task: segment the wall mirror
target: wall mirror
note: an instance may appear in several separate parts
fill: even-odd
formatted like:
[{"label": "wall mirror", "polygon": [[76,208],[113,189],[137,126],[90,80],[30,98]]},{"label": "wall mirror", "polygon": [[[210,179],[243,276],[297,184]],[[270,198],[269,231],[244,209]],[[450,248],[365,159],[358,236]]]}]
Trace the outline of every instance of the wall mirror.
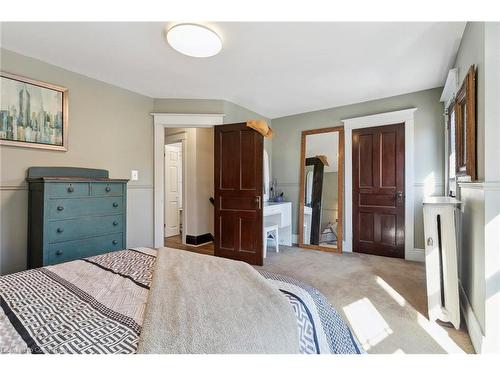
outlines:
[{"label": "wall mirror", "polygon": [[343,180],[344,158],[344,137],[343,126],[303,131],[301,141],[300,184],[299,213],[299,247],[337,252],[342,252],[343,216]]}]

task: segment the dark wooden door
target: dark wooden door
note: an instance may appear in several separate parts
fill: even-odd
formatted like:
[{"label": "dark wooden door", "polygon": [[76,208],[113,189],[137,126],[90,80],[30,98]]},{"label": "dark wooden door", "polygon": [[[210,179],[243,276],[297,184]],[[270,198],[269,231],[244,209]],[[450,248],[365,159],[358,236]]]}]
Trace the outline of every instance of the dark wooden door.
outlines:
[{"label": "dark wooden door", "polygon": [[263,182],[263,136],[250,128],[245,123],[216,126],[214,142],[215,152],[214,180],[215,206],[214,214],[215,240],[214,254],[218,256],[244,261],[256,265],[263,265],[263,206],[262,202]]},{"label": "dark wooden door", "polygon": [[358,252],[400,258],[404,258],[405,206],[405,182],[404,157],[405,153],[404,124],[396,124],[385,126],[353,130],[352,140],[353,182],[353,251]]}]

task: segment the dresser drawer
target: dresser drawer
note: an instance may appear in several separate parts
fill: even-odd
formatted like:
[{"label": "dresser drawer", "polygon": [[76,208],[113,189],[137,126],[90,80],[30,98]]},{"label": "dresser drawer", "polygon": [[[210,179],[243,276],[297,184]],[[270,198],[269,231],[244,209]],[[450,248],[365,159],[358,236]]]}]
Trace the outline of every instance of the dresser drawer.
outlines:
[{"label": "dresser drawer", "polygon": [[97,255],[113,251],[122,250],[123,248],[123,233],[114,234],[101,236],[79,240],[63,242],[49,245],[48,254],[48,265],[74,260]]},{"label": "dresser drawer", "polygon": [[111,216],[87,217],[81,218],[49,222],[48,229],[49,242],[53,243],[78,239],[110,233],[121,232],[124,230],[124,222],[123,215],[113,215]]},{"label": "dresser drawer", "polygon": [[118,196],[123,195],[124,191],[124,184],[120,183],[93,182],[91,184],[91,196]]},{"label": "dresser drawer", "polygon": [[80,197],[89,196],[89,183],[83,182],[55,182],[53,183],[49,183],[46,185],[47,195],[50,198],[63,198]]},{"label": "dresser drawer", "polygon": [[98,197],[74,199],[51,199],[48,203],[48,216],[50,220],[57,220],[75,218],[83,216],[98,215],[110,215],[124,213],[124,207],[123,196],[117,197]]}]

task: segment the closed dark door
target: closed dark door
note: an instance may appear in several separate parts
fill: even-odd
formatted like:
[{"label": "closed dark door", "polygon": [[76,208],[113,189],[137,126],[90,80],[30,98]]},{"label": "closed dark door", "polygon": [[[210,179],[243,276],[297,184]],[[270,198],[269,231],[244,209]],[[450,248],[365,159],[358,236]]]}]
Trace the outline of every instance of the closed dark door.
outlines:
[{"label": "closed dark door", "polygon": [[263,265],[263,219],[262,202],[263,180],[263,136],[255,131],[247,127],[245,123],[239,124],[221,125],[215,127],[215,164],[214,168],[215,216],[214,220],[215,234],[215,255],[232,259],[244,261],[256,265]]},{"label": "closed dark door", "polygon": [[405,171],[404,124],[391,125],[371,128],[353,130],[352,140],[353,170],[353,251],[358,252],[400,258],[404,258],[405,206]]}]

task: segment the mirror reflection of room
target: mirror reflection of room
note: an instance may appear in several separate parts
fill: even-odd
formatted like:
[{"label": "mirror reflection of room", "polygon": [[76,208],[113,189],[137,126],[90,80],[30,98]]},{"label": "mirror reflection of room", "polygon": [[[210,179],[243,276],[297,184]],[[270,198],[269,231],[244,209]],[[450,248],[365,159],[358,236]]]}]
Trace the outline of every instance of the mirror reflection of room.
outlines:
[{"label": "mirror reflection of room", "polygon": [[341,237],[338,232],[340,228],[339,219],[339,131],[325,133],[309,134],[305,135],[305,154],[303,160],[304,175],[303,220],[303,229],[302,238],[303,245],[310,245],[334,249],[338,249]]}]

